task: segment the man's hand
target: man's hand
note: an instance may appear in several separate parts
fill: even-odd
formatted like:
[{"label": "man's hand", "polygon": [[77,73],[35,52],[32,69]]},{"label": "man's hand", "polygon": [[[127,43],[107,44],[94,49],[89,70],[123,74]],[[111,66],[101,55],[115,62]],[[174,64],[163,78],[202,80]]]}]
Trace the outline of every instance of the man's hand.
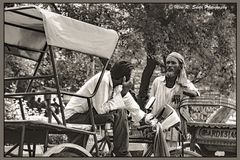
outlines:
[{"label": "man's hand", "polygon": [[149,124],[150,122],[154,117],[152,113],[150,113],[146,115],[144,120],[146,124]]},{"label": "man's hand", "polygon": [[131,78],[130,80],[126,82],[126,77],[123,77],[122,88],[123,86],[121,93],[121,94],[123,98],[132,87],[133,84]]},{"label": "man's hand", "polygon": [[198,93],[195,91],[189,89],[185,87],[183,89],[183,94],[190,97],[194,97],[198,96]]}]

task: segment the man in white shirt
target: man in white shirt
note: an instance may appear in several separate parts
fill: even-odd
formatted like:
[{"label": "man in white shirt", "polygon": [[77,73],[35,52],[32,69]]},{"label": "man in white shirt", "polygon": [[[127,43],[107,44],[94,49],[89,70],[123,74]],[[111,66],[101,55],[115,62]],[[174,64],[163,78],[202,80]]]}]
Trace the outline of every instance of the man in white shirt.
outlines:
[{"label": "man in white shirt", "polygon": [[[138,122],[144,118],[145,114],[133,98],[129,91],[132,86],[132,79],[131,75],[134,66],[130,63],[125,61],[121,61],[114,64],[110,71],[106,71],[104,74],[98,90],[95,95],[92,99],[94,120],[96,124],[103,124],[107,122],[113,122],[113,141],[114,147],[113,151],[116,156],[131,156],[128,150],[129,140],[129,132],[127,114],[126,110],[128,110],[134,122]],[[67,105],[65,109],[66,123],[72,123],[89,124],[90,122],[89,114],[88,109],[87,99],[76,97],[72,97]],[[101,73],[98,73],[86,82],[80,89],[77,94],[85,96],[89,96],[94,90],[98,80]],[[84,143],[82,138],[81,142],[76,142],[80,145],[84,147],[86,146],[86,142]],[[69,135],[69,139],[73,139],[76,135]]]},{"label": "man in white shirt", "polygon": [[[150,121],[153,117],[157,117],[158,115],[163,109],[165,105],[169,105],[175,109],[177,108],[179,103],[183,96],[188,96],[192,97],[199,96],[200,94],[197,88],[193,84],[187,77],[185,69],[185,62],[184,57],[180,54],[176,52],[172,52],[167,56],[166,63],[166,74],[158,77],[154,80],[151,88],[150,97],[155,97],[156,99],[152,107],[151,113],[147,115],[145,121]],[[178,131],[174,128],[169,128],[171,129],[164,134],[165,138],[169,147],[177,147],[179,139]],[[158,146],[155,153],[154,152],[155,156],[167,156],[161,153],[164,144],[160,144],[160,138],[159,142],[154,141],[154,146]],[[186,131],[186,127],[183,120],[181,122],[181,127],[184,134]],[[187,108],[182,108],[181,113],[187,114]]]}]

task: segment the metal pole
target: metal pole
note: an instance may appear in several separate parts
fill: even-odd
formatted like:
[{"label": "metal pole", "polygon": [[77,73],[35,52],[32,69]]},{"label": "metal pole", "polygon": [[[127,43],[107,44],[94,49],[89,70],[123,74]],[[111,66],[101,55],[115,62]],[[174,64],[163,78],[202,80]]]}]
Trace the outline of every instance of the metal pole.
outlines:
[{"label": "metal pole", "polygon": [[11,77],[3,79],[6,81],[17,80],[27,80],[31,79],[29,80],[34,79],[40,79],[53,78],[53,75],[44,75],[42,76],[33,76],[19,77]]},{"label": "metal pole", "polygon": [[5,99],[6,97],[13,98],[17,96],[21,96],[34,95],[42,95],[53,94],[57,94],[57,92],[19,92],[17,93],[5,93],[4,95]]},{"label": "metal pole", "polygon": [[29,155],[30,158],[32,156],[31,151],[32,153],[31,146],[30,144],[29,144],[27,144]]},{"label": "metal pole", "polygon": [[54,77],[56,85],[57,93],[59,100],[60,108],[62,116],[62,121],[64,126],[65,125],[66,127],[65,114],[64,116],[63,101],[62,103],[60,88],[59,81],[56,68],[54,57],[54,55],[53,51],[52,46],[49,45],[49,47],[51,59],[53,70]]},{"label": "metal pole", "polygon": [[47,108],[45,109],[47,109],[48,117],[48,123],[51,123],[52,121],[52,112],[50,106],[51,108],[51,103],[50,105],[51,99],[51,95],[44,95],[45,100],[47,104]]},{"label": "metal pole", "polygon": [[[92,125],[92,132],[96,132],[95,123],[93,115],[93,112],[91,103],[90,98],[87,98],[88,105],[90,114],[90,121]],[[97,140],[96,133],[93,135],[94,139],[96,152],[96,155],[98,158],[99,154],[98,141]]]},{"label": "metal pole", "polygon": [[45,137],[44,148],[44,152],[43,150],[44,154],[47,150],[48,146],[49,135],[48,137],[49,130],[47,129],[46,129]]},{"label": "metal pole", "polygon": [[[42,58],[43,58],[45,53],[42,53],[37,63],[33,76],[35,76],[39,67],[42,60]],[[26,92],[28,92],[30,90],[33,80],[34,79],[31,79],[27,87]]]},{"label": "metal pole", "polygon": [[23,156],[23,150],[24,144],[25,134],[25,130],[26,130],[25,126],[20,127],[22,128],[21,136],[19,148],[18,152],[18,156],[21,157]]},{"label": "metal pole", "polygon": [[27,119],[25,117],[22,101],[21,98],[19,98],[19,103],[22,117],[23,120]]},{"label": "metal pole", "polygon": [[[27,119],[25,117],[22,101],[21,98],[19,98],[19,103],[22,117],[23,120]],[[29,154],[30,158],[32,156],[31,152],[31,148],[30,144],[27,145]]]},{"label": "metal pole", "polygon": [[8,155],[19,146],[19,144],[15,144],[12,148],[5,153],[4,156],[5,157]]},{"label": "metal pole", "polygon": [[183,158],[184,156],[184,146],[183,143],[184,145],[183,138],[183,134],[181,134],[182,142],[182,148]]},{"label": "metal pole", "polygon": [[33,147],[33,151],[32,156],[35,157],[36,151],[36,144],[34,142]]}]

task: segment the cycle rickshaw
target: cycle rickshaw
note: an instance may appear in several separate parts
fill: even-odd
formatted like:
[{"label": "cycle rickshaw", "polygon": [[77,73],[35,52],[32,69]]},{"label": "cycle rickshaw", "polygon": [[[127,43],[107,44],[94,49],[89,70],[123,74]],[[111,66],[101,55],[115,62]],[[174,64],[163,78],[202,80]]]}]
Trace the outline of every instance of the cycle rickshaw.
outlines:
[{"label": "cycle rickshaw", "polygon": [[[4,81],[27,80],[29,82],[25,92],[17,93],[4,93],[4,98],[13,98],[19,101],[22,118],[22,120],[4,120],[4,145],[9,144],[14,144],[11,149],[5,152],[3,156],[15,156],[22,157],[25,150],[31,158],[36,156],[36,145],[42,144],[44,147],[45,156],[50,156],[56,152],[60,152],[66,148],[71,148],[75,149],[74,156],[102,156],[103,150],[107,144],[111,153],[111,137],[107,135],[101,140],[97,139],[95,122],[92,114],[90,114],[91,120],[91,124],[87,125],[67,124],[65,121],[63,106],[62,95],[82,97],[87,99],[90,113],[92,113],[92,108],[91,99],[96,93],[102,78],[103,74],[107,67],[111,57],[114,51],[119,38],[117,33],[112,30],[106,29],[51,12],[39,8],[35,6],[26,6],[24,7],[15,7],[5,9],[4,14],[5,18],[4,22],[5,36],[4,44],[5,54],[9,54],[34,61],[36,64],[34,72],[32,76],[24,77],[5,77]],[[60,90],[58,74],[56,67],[54,48],[63,48],[102,58],[105,63],[100,77],[93,93],[88,97]],[[32,95],[45,95],[49,110],[57,123],[48,123],[52,120],[45,121],[35,120],[26,120],[24,113],[24,108],[22,102],[23,98]],[[48,140],[48,134],[66,134],[68,133],[80,133],[92,135],[94,140],[94,144],[90,151],[73,143],[60,144],[49,149]],[[53,79],[55,82],[55,88],[44,87],[45,92],[32,92],[31,87],[35,79]],[[42,75],[38,76],[37,72],[42,61],[45,55],[49,56],[52,64],[53,75]],[[51,110],[50,103],[50,95],[56,94],[59,100],[61,116],[60,118]],[[130,143],[137,143],[152,142],[140,137],[130,137]],[[14,155],[12,152],[18,148],[18,154]]]},{"label": "cycle rickshaw", "polygon": [[[117,44],[119,38],[117,32],[113,30],[103,28],[77,20],[48,11],[35,6],[25,6],[23,7],[14,7],[5,9],[4,14],[4,27],[5,35],[4,44],[5,54],[9,54],[28,59],[36,62],[35,69],[32,76],[22,77],[5,77],[4,81],[27,80],[29,82],[25,92],[19,93],[4,93],[4,98],[13,98],[19,100],[22,118],[22,120],[4,120],[4,145],[9,144],[14,144],[11,149],[5,152],[4,156],[23,156],[23,151],[28,151],[29,155],[35,157],[36,145],[40,144],[44,144],[44,152],[48,150],[48,134],[80,133],[93,135],[95,143],[93,147],[96,155],[99,156],[99,152],[96,133],[96,126],[92,114],[90,115],[91,119],[91,124],[87,125],[82,125],[66,124],[64,113],[63,104],[61,97],[63,95],[82,97],[87,99],[90,113],[92,113],[91,97],[95,95],[108,64]],[[90,96],[83,96],[60,90],[59,80],[55,62],[55,48],[61,48],[79,52],[89,55],[98,57],[103,59],[104,67],[102,67],[102,72],[94,91]],[[51,93],[57,95],[59,101],[61,116],[60,118],[51,112],[57,123],[50,123],[37,120],[26,120],[22,103],[23,96],[36,95],[45,95],[49,107],[50,97]],[[53,79],[55,83],[55,89],[47,89],[42,92],[32,92],[31,87],[35,79]],[[52,66],[52,75],[42,75],[38,76],[37,73],[41,62],[46,55],[49,56]],[[81,154],[87,156],[93,156],[87,150],[80,146],[70,143],[60,145],[58,146],[64,148],[67,146],[76,150]],[[11,152],[18,148],[18,155],[13,155]]]}]

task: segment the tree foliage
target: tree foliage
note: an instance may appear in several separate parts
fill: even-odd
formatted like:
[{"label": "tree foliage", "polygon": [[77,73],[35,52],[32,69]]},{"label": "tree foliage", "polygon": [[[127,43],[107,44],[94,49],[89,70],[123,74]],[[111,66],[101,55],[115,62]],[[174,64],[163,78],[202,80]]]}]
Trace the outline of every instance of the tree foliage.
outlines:
[{"label": "tree foliage", "polygon": [[[151,57],[155,60],[159,62],[159,55],[164,61],[164,57],[172,51],[176,51],[180,53],[185,57],[187,64],[189,77],[194,83],[200,87],[207,87],[212,90],[218,91],[224,94],[228,95],[235,90],[236,56],[236,5],[222,4],[152,4],[149,3],[141,5],[129,4],[122,5],[122,8],[127,8],[127,10],[130,14],[129,23],[134,28],[133,30],[139,34],[143,35],[143,40],[144,48],[149,58],[145,69],[143,73],[142,81],[139,96],[146,96],[148,85],[147,80],[151,75],[151,71],[155,69],[154,66],[162,63],[154,63]],[[205,5],[222,8],[223,9],[192,9],[197,6],[205,7]],[[141,15],[135,12],[135,7],[142,10]],[[131,23],[134,17],[135,22]],[[164,72],[164,67],[162,69]]]},{"label": "tree foliage", "polygon": [[[185,57],[187,64],[187,71],[190,79],[199,87],[203,89],[210,89],[221,93],[227,95],[235,91],[236,83],[236,4],[172,4],[130,3],[80,3],[76,4],[72,3],[47,3],[43,4],[35,4],[45,8],[51,8],[53,11],[63,15],[102,27],[116,30],[120,36],[119,42],[112,59],[112,63],[118,60],[123,59],[134,61],[136,68],[143,70],[142,78],[140,88],[138,95],[140,99],[146,99],[151,78],[157,67],[164,73],[164,60],[167,54],[173,51],[179,52]],[[100,61],[88,56],[79,56],[74,52],[60,49],[61,55],[57,60],[57,64],[59,71],[60,83],[62,87],[69,87],[74,90],[80,86],[84,81],[96,71],[93,66],[101,66]],[[16,69],[6,69],[5,72],[14,72],[15,74],[20,67],[23,72],[29,73],[28,69],[23,67],[19,64]],[[43,74],[50,72],[50,64],[47,63],[40,68],[40,73]],[[203,6],[210,5],[214,7],[222,7],[222,9],[192,9],[197,6]],[[17,62],[12,59],[7,59],[13,63]],[[91,74],[88,72],[91,68]]]}]

